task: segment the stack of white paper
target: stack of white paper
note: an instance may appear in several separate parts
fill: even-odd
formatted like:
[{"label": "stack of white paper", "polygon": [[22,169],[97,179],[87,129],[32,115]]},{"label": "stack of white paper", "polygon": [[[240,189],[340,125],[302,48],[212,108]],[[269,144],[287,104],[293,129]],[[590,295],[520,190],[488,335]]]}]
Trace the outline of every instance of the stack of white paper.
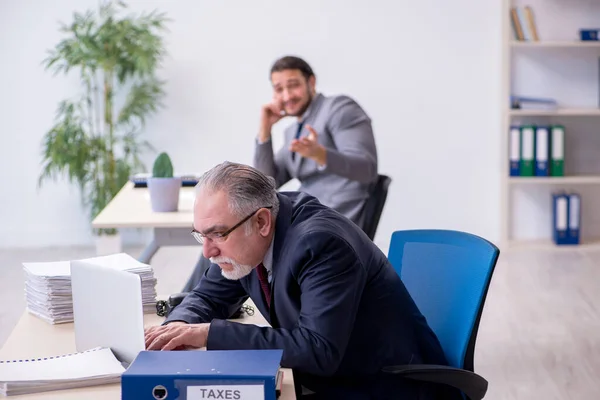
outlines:
[{"label": "stack of white paper", "polygon": [[121,376],[125,369],[109,348],[96,348],[84,352],[30,360],[22,360],[0,361],[0,394],[8,396],[97,385],[120,382]]},{"label": "stack of white paper", "polygon": [[[52,324],[73,322],[73,310],[70,271],[70,261],[23,263],[26,278],[25,289],[27,310],[33,314]],[[126,253],[120,253],[112,255],[92,258],[83,260],[99,265],[126,271],[139,275],[142,283],[142,298],[144,313],[151,313],[156,311],[156,280],[151,266],[140,262]],[[109,299],[98,299],[98,301],[112,301]]]}]

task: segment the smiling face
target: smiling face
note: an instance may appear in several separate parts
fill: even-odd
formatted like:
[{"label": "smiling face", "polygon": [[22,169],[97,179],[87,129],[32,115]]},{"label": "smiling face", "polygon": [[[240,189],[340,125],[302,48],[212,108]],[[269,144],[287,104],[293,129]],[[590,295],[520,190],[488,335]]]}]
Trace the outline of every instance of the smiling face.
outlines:
[{"label": "smiling face", "polygon": [[[268,209],[262,208],[248,215],[236,216],[230,210],[227,193],[223,191],[212,192],[204,189],[197,193],[194,206],[194,229],[204,235],[203,246],[203,255],[212,262],[219,265],[225,278],[236,280],[247,276],[264,258],[272,237],[272,230],[271,215]],[[222,237],[223,234],[228,232],[244,219],[244,217],[248,217],[247,221]]]},{"label": "smiling face", "polygon": [[287,115],[299,117],[305,112],[315,94],[315,76],[310,76],[307,80],[300,70],[296,69],[284,69],[284,70],[273,72],[271,78],[274,94],[274,100],[282,106]]}]

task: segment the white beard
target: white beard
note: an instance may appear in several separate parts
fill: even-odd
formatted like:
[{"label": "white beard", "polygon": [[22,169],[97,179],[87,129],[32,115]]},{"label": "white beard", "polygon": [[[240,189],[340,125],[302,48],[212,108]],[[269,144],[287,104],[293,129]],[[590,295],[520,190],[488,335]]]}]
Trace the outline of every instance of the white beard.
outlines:
[{"label": "white beard", "polygon": [[232,271],[226,271],[221,269],[222,276],[230,280],[238,280],[250,274],[254,267],[249,265],[240,264],[229,258],[225,257],[213,257],[209,259],[211,262],[216,264],[223,263],[228,263],[232,265],[233,269]]}]

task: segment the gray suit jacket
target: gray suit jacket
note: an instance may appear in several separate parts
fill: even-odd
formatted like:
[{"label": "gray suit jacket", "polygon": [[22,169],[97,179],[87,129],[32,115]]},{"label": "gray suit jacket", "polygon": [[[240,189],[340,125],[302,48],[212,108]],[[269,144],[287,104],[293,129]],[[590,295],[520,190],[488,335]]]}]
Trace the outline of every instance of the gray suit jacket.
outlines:
[{"label": "gray suit jacket", "polygon": [[264,143],[255,143],[254,167],[275,179],[278,187],[295,177],[302,184],[298,190],[318,198],[320,202],[340,212],[362,228],[362,211],[371,186],[377,180],[377,152],[370,118],[354,100],[347,96],[337,96],[327,97],[319,93],[313,100],[302,118],[304,123],[301,136],[309,135],[305,125],[309,124],[317,131],[319,141],[327,150],[327,165],[321,169],[315,161],[296,154],[293,160],[289,147],[297,132],[298,124],[294,123],[285,130],[284,146],[275,154],[270,140]]}]

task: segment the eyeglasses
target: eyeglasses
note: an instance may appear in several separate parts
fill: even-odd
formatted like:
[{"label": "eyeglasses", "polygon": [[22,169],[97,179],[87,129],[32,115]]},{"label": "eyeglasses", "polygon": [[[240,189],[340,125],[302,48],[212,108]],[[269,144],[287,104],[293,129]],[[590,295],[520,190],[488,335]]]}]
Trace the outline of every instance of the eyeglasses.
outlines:
[{"label": "eyeglasses", "polygon": [[239,222],[229,229],[223,232],[211,232],[204,234],[192,228],[191,234],[200,244],[204,243],[206,239],[210,240],[211,242],[220,243],[224,242],[229,234],[230,234],[236,229],[251,218],[253,216],[260,210],[264,208],[267,209],[271,209],[273,206],[269,206],[265,207],[262,207],[256,210],[247,216]]}]

